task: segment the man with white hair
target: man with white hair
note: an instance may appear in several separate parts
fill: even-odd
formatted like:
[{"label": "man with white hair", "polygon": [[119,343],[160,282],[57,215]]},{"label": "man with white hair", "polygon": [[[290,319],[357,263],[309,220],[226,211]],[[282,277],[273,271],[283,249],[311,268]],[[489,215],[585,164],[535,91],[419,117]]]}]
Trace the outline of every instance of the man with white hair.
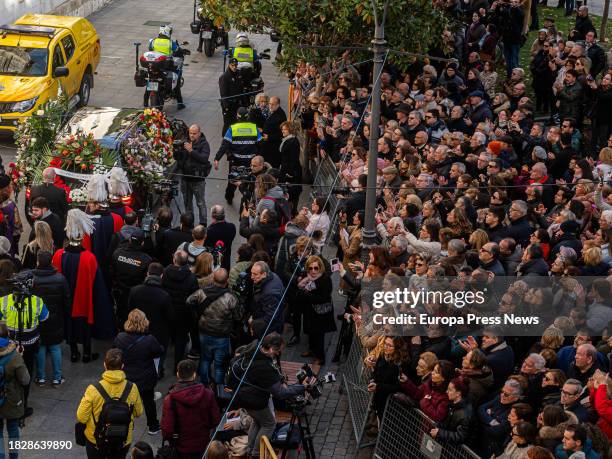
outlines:
[{"label": "man with white hair", "polygon": [[[59,216],[62,222],[65,222],[68,209],[67,197],[65,190],[54,185],[56,174],[55,169],[51,167],[47,167],[43,172],[42,176],[43,182],[42,184],[32,187],[29,200],[30,204],[38,197],[42,197],[46,198],[49,204],[51,212]],[[27,211],[28,221],[32,224],[31,218]]]},{"label": "man with white hair", "polygon": [[531,353],[526,357],[521,366],[520,373],[528,379],[528,386],[526,395],[528,403],[535,408],[539,406],[543,395],[542,392],[542,381],[546,373],[546,361],[544,357],[537,353]]},{"label": "man with white hair", "polygon": [[510,224],[508,227],[508,236],[514,239],[521,247],[525,248],[529,243],[529,239],[534,229],[530,225],[527,219],[528,206],[526,202],[522,200],[514,200],[509,209],[509,214]]},{"label": "man with white hair", "polygon": [[385,247],[390,247],[391,240],[396,236],[405,232],[404,224],[401,217],[393,217],[384,224],[377,215],[377,230],[379,234],[382,238],[382,245]]},{"label": "man with white hair", "polygon": [[389,253],[391,257],[392,262],[392,266],[397,267],[405,267],[409,258],[411,253],[407,250],[409,246],[408,241],[404,235],[399,234],[399,235],[394,236],[391,240],[389,248]]},{"label": "man with white hair", "polygon": [[537,162],[532,167],[530,174],[529,185],[538,184],[542,184],[542,189],[541,200],[547,209],[551,208],[554,204],[554,197],[555,191],[554,186],[554,182],[548,174],[547,166],[542,162]]}]

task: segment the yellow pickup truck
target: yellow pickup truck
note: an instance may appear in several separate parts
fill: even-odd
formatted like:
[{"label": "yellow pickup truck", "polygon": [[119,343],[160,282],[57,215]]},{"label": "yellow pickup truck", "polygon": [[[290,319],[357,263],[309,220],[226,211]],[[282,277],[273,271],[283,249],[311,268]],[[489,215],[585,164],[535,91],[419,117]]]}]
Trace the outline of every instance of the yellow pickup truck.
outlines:
[{"label": "yellow pickup truck", "polygon": [[63,16],[26,14],[12,24],[0,26],[0,133],[15,130],[21,118],[31,115],[43,104],[56,96],[60,87],[69,98],[71,106],[80,105],[87,105],[94,82],[94,75],[100,59],[100,39],[92,24],[84,18]]}]

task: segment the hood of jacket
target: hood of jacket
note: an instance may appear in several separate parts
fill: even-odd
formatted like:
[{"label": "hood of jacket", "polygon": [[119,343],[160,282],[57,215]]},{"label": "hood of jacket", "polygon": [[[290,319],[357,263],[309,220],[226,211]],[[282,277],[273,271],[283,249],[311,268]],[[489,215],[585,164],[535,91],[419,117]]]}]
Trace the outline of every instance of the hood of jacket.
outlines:
[{"label": "hood of jacket", "polygon": [[191,242],[187,247],[187,251],[189,255],[191,255],[195,258],[196,258],[201,254],[207,251],[207,250],[206,246],[202,245],[196,245],[195,242]]},{"label": "hood of jacket", "polygon": [[283,189],[279,186],[275,186],[268,190],[265,196],[277,199],[283,198],[284,194]]},{"label": "hood of jacket", "polygon": [[126,379],[125,371],[121,370],[106,370],[102,375],[102,379],[106,381],[111,384],[117,384]]},{"label": "hood of jacket", "polygon": [[125,239],[129,240],[134,232],[139,229],[138,227],[130,225],[124,225],[120,230],[120,236]]},{"label": "hood of jacket", "polygon": [[162,280],[161,276],[153,275],[147,275],[147,276],[144,281],[145,286],[146,285],[153,286],[162,287]]},{"label": "hood of jacket", "polygon": [[57,269],[52,266],[51,267],[45,268],[36,268],[32,270],[32,273],[37,277],[49,277],[54,275],[57,274]]},{"label": "hood of jacket", "polygon": [[11,342],[9,342],[9,344],[5,347],[0,348],[0,357],[6,356],[6,355],[10,353],[16,349],[16,347],[15,343]]},{"label": "hood of jacket", "polygon": [[290,221],[286,224],[285,229],[285,236],[289,236],[292,237],[297,238],[303,235],[306,235],[306,231],[297,225]]},{"label": "hood of jacket", "polygon": [[182,282],[186,280],[192,273],[187,265],[179,267],[174,265],[169,265],[164,272],[164,277],[168,280],[175,282]]},{"label": "hood of jacket", "polygon": [[197,405],[203,399],[205,392],[205,387],[200,383],[192,381],[193,382],[178,382],[171,388],[169,392],[175,400],[184,405],[191,406]]}]

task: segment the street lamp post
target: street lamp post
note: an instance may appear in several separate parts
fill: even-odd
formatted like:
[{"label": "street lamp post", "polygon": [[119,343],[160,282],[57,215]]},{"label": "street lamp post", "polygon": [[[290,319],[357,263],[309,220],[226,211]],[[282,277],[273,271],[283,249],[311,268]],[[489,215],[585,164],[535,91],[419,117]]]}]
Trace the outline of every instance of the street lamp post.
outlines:
[{"label": "street lamp post", "polygon": [[376,224],[375,220],[376,210],[376,201],[377,169],[378,147],[380,115],[381,87],[380,77],[382,72],[384,59],[387,49],[386,45],[387,43],[384,37],[384,27],[388,6],[388,0],[386,0],[383,9],[382,20],[379,20],[378,12],[376,7],[375,0],[372,0],[373,13],[375,24],[375,36],[372,42],[374,55],[373,78],[373,86],[371,99],[370,130],[367,177],[367,184],[365,214],[365,219],[363,233],[363,244],[364,248],[368,249],[376,244]]}]

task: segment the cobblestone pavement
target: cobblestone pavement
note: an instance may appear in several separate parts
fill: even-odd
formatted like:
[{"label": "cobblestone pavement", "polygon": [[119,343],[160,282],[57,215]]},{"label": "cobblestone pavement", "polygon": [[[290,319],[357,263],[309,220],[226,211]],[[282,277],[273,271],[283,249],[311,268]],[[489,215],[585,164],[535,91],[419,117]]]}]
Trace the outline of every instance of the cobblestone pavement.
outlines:
[{"label": "cobblestone pavement", "polygon": [[[144,4],[135,0],[117,0],[90,17],[102,39],[102,57],[89,105],[117,107],[139,107],[142,103],[143,89],[134,87],[133,78],[135,53],[133,43],[137,41],[144,43],[157,34],[157,27],[143,25],[148,21],[172,21],[175,39],[188,41],[193,54],[187,58],[184,72],[185,84],[183,94],[187,108],[176,115],[188,122],[201,124],[214,153],[220,144],[222,123],[218,100],[218,77],[222,71],[223,59],[219,48],[211,59],[196,51],[197,37],[189,32],[192,10],[192,2],[167,2],[159,0],[149,0]],[[32,386],[30,404],[34,409],[34,415],[28,419],[22,434],[22,440],[61,440],[74,442],[74,426],[76,409],[87,385],[98,380],[103,369],[101,360],[88,364],[70,363],[68,347],[63,347],[63,374],[67,381],[59,388]],[[342,458],[369,457],[367,449],[358,454],[355,450],[346,397],[338,393],[339,382],[325,386],[325,392],[308,411],[312,416],[311,420],[317,456]],[[287,82],[285,77],[277,72],[270,62],[264,62],[263,78],[266,83],[266,92],[280,96],[285,105],[287,96]],[[223,161],[219,171],[213,171],[207,180],[206,199],[208,206],[216,202],[223,203],[224,181],[214,179],[227,177],[227,163]],[[73,445],[72,450],[52,451],[23,451],[19,457],[30,459],[68,459],[85,457],[84,449]],[[150,437],[146,432],[146,423],[144,416],[136,420],[134,441],[142,439],[157,447],[161,444],[161,436]],[[10,138],[0,137],[0,151],[5,165],[14,157],[15,149]],[[286,351],[283,360],[304,361],[299,355],[304,349],[307,339],[303,339],[301,344]],[[275,47],[266,36],[253,36],[256,49],[272,48],[274,56]],[[167,367],[166,377],[156,388],[164,394],[174,379]],[[228,221],[238,222],[237,204],[226,210]],[[102,354],[111,344],[107,342],[95,342],[94,349]],[[335,337],[328,336],[329,352],[329,363],[335,344]],[[337,365],[330,365],[325,371],[338,372]],[[175,106],[170,106],[167,112],[171,115],[176,113]],[[340,300],[337,304],[338,313],[342,309]],[[229,35],[232,43],[235,32]],[[234,251],[239,245],[237,240],[234,245]],[[159,414],[161,399],[157,404]]]}]

